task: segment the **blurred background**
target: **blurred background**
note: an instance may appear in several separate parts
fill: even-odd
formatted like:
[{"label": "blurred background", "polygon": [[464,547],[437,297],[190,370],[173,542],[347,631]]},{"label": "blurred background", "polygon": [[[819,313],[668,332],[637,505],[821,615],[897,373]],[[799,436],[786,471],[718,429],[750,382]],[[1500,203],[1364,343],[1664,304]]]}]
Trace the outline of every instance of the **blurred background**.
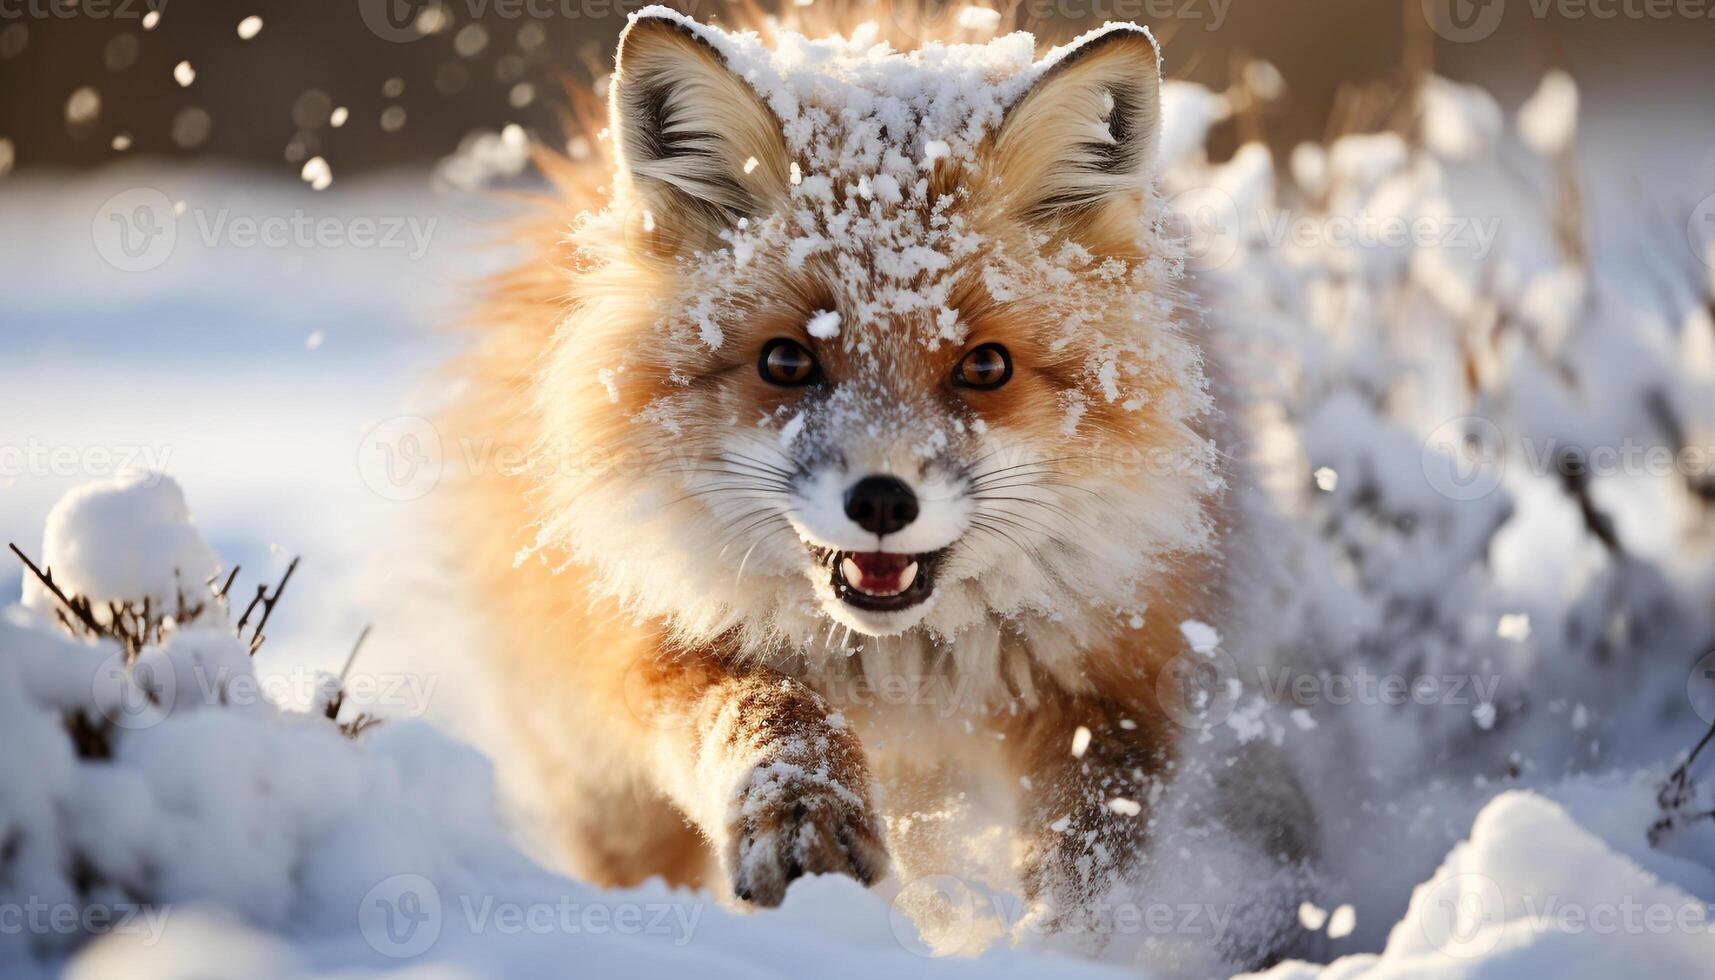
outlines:
[{"label": "blurred background", "polygon": [[[1358,663],[1413,676],[1439,671],[1504,679],[1494,702],[1346,711],[1298,744],[1334,766],[1325,789],[1349,817],[1351,896],[1366,911],[1344,950],[1379,948],[1409,895],[1498,787],[1669,759],[1715,718],[1715,672],[1697,673],[1715,641],[1715,468],[1568,475],[1555,452],[1629,446],[1715,449],[1715,0],[1027,0],[999,11],[1051,43],[1111,19],[1144,22],[1163,40],[1170,79],[1164,187],[1188,215],[1193,249],[1237,338],[1261,351],[1259,431],[1280,528],[1264,564],[1290,582],[1261,632],[1285,648],[1265,652],[1311,673]],[[443,677],[431,701],[383,712],[426,715],[506,759],[481,683],[482,638],[472,635],[434,530],[439,481],[491,461],[441,441],[430,419],[461,387],[442,367],[461,341],[453,331],[481,279],[515,261],[503,223],[541,183],[528,162],[532,142],[580,158],[601,138],[568,124],[570,104],[600,87],[632,0],[0,0],[0,539],[34,550],[52,503],[74,485],[139,469],[173,473],[214,549],[249,582],[276,581],[294,554],[304,558],[257,663],[260,671],[337,670],[366,625],[365,667]],[[1402,247],[1336,238],[1332,220],[1429,220],[1437,237]],[[1489,470],[1444,486],[1430,473],[1491,433]],[[732,3],[698,0],[681,8],[719,24],[740,19]],[[1411,853],[1381,869],[1363,856],[1405,840]],[[930,20],[967,22],[962,4],[929,6]],[[1275,220],[1310,231],[1305,246],[1280,240]],[[0,589],[16,595],[21,570],[0,562]],[[986,39],[996,17],[969,17],[970,40]],[[1469,230],[1499,235],[1472,252]]]},{"label": "blurred background", "polygon": [[[260,575],[276,574],[293,553],[308,556],[298,589],[316,592],[317,617],[284,617],[268,655],[323,666],[338,661],[353,635],[403,596],[432,595],[433,539],[401,529],[432,518],[432,490],[449,453],[426,420],[459,386],[436,369],[458,343],[450,333],[478,281],[512,261],[500,223],[518,202],[500,191],[536,188],[529,144],[584,157],[600,136],[569,125],[573,93],[599,92],[632,0],[0,0],[0,391],[0,537],[36,541],[49,506],[72,485],[135,468],[176,473],[220,553]],[[999,11],[1049,44],[1113,18],[1145,22],[1164,40],[1167,74],[1215,100],[1173,100],[1168,123],[1188,133],[1187,178],[1243,199],[1245,160],[1219,173],[1244,142],[1268,148],[1270,179],[1284,175],[1295,150],[1373,133],[1489,144],[1480,164],[1454,146],[1443,163],[1465,209],[1500,222],[1526,272],[1554,261],[1540,238],[1569,234],[1606,262],[1686,273],[1702,269],[1684,236],[1715,186],[1715,2],[1587,0],[1324,0],[1027,0]],[[1495,137],[1554,68],[1569,76],[1578,138],[1550,165],[1516,139]],[[425,635],[448,636],[434,616],[396,615],[374,643],[403,657]],[[687,11],[717,23],[757,19],[756,7],[693,0]],[[1480,85],[1489,95],[1441,98],[1438,116],[1424,92],[1431,77]],[[965,5],[930,4],[929,22],[967,24]],[[889,15],[860,1],[842,8],[849,21]],[[997,18],[969,18],[969,39],[987,38]],[[20,571],[3,566],[0,586],[15,587]]]},{"label": "blurred background", "polygon": [[[10,406],[0,418],[0,537],[35,542],[49,506],[72,485],[131,469],[168,469],[187,486],[198,517],[223,557],[261,576],[276,575],[294,553],[307,556],[298,584],[319,614],[282,619],[266,655],[294,665],[334,666],[360,628],[381,617],[371,657],[420,657],[422,645],[449,651],[460,625],[439,593],[434,538],[414,531],[433,518],[432,487],[451,455],[427,420],[459,387],[437,369],[458,344],[450,332],[481,279],[512,261],[500,224],[518,202],[503,192],[540,186],[527,161],[531,142],[580,158],[601,138],[570,123],[574,95],[599,92],[631,0],[0,0],[0,384]],[[1628,4],[1617,0],[1316,0],[1026,0],[998,11],[1049,45],[1113,18],[1146,23],[1164,40],[1167,74],[1214,95],[1218,108],[1177,99],[1196,181],[1224,186],[1218,171],[1243,142],[1265,146],[1283,174],[1296,147],[1329,145],[1344,134],[1396,133],[1417,145],[1430,118],[1420,82],[1433,76],[1480,85],[1490,93],[1452,127],[1498,128],[1556,67],[1575,80],[1577,199],[1569,204],[1534,153],[1504,139],[1460,193],[1481,214],[1529,213],[1504,225],[1515,245],[1540,253],[1533,229],[1575,210],[1579,235],[1620,263],[1660,265],[1653,245],[1672,241],[1669,264],[1696,265],[1683,244],[1687,218],[1715,185],[1715,3]],[[449,688],[435,707],[454,726],[482,716],[476,686]],[[684,9],[714,23],[757,22],[757,7],[693,0]],[[929,4],[928,22],[967,24],[965,4]],[[850,22],[889,14],[860,1],[839,8]],[[969,18],[968,39],[986,39],[997,19]],[[0,587],[15,588],[21,572],[4,565]],[[1474,165],[1448,158],[1450,181]]]},{"label": "blurred background", "polygon": [[[475,133],[493,132],[512,122],[553,145],[561,144],[565,84],[585,85],[609,68],[615,38],[638,0],[264,0],[232,5],[198,0],[6,0],[0,14],[0,171],[66,173],[133,158],[228,162],[294,174],[310,157],[323,156],[341,177],[384,168],[430,169]],[[1707,126],[1715,112],[1701,96],[1715,81],[1715,21],[1697,0],[1650,4],[1635,0],[1365,0],[1023,0],[1008,9],[1038,37],[1062,40],[1110,19],[1148,23],[1167,44],[1167,74],[1220,89],[1251,58],[1267,60],[1291,83],[1288,96],[1269,110],[1267,136],[1278,151],[1343,124],[1352,99],[1365,88],[1400,83],[1410,71],[1429,69],[1488,87],[1503,101],[1525,97],[1544,68],[1561,66],[1586,83],[1592,109],[1648,108],[1652,115],[1686,109],[1685,126]],[[680,8],[716,24],[733,17],[727,0],[689,0]]]},{"label": "blurred background", "polygon": [[[29,539],[50,502],[92,468],[25,459],[39,442],[82,447],[128,425],[135,443],[223,479],[256,477],[245,508],[262,516],[303,496],[295,485],[339,476],[348,490],[363,489],[347,457],[365,426],[435,401],[437,379],[425,371],[449,350],[438,327],[455,320],[473,282],[509,261],[494,224],[507,207],[489,188],[533,186],[526,150],[532,140],[577,157],[591,152],[591,135],[567,126],[568,90],[598,90],[631,0],[5,0],[0,1],[0,383],[27,409],[0,420],[15,465],[0,465],[0,531]],[[1242,141],[1262,142],[1283,162],[1294,147],[1357,132],[1414,132],[1419,124],[1409,82],[1430,73],[1483,86],[1509,112],[1556,66],[1578,82],[1579,162],[1591,229],[1638,228],[1640,212],[1660,215],[1649,234],[1678,240],[1686,216],[1714,185],[1715,1],[1531,0],[1248,0],[1026,0],[1000,10],[1051,43],[1112,18],[1141,21],[1164,39],[1167,73],[1231,97],[1207,131],[1208,159],[1222,162]],[[689,0],[688,12],[720,24],[738,16],[727,0]],[[234,529],[227,547],[251,559],[273,539]],[[930,21],[958,18],[965,5],[930,4]],[[1526,170],[1530,163],[1502,148],[1503,170]],[[335,510],[363,510],[376,502],[360,493]],[[321,415],[339,440],[306,434]]]}]

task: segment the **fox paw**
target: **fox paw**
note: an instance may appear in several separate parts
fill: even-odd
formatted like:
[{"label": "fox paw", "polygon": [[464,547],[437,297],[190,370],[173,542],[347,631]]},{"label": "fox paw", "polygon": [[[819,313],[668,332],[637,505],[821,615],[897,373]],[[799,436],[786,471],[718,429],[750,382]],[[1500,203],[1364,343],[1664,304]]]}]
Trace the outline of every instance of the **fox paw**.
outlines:
[{"label": "fox paw", "polygon": [[791,881],[807,874],[845,874],[868,886],[885,874],[888,860],[881,821],[866,797],[866,772],[831,774],[825,770],[811,771],[794,763],[776,762],[756,765],[736,798],[727,857],[735,896],[765,908],[779,905]]}]

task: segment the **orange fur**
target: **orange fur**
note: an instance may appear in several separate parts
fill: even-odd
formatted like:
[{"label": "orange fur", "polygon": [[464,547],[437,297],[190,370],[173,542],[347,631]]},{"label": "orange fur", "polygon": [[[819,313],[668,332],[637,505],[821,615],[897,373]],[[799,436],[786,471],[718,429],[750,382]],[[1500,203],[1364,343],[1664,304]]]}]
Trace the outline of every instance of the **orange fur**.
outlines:
[{"label": "orange fur", "polygon": [[[977,630],[993,656],[963,660],[934,644],[890,650],[887,637],[865,642],[875,658],[805,651],[790,635],[713,615],[688,625],[661,615],[554,539],[531,540],[571,507],[601,507],[633,477],[704,458],[729,428],[792,406],[795,393],[763,384],[752,367],[761,344],[783,335],[814,345],[830,378],[863,378],[901,404],[922,404],[1046,452],[1067,443],[1065,397],[1086,382],[1082,349],[1058,346],[1040,328],[1054,295],[995,299],[974,259],[947,272],[948,295],[967,331],[958,343],[923,342],[934,323],[896,316],[888,334],[849,330],[839,343],[816,341],[802,326],[813,311],[862,302],[872,294],[836,263],[816,257],[794,270],[762,256],[717,351],[657,342],[659,299],[686,288],[673,262],[680,238],[643,239],[630,209],[673,205],[616,179],[612,140],[584,162],[543,155],[539,162],[560,193],[519,231],[533,259],[494,282],[461,370],[472,387],[445,427],[458,442],[528,453],[531,467],[469,474],[454,487],[449,511],[471,581],[500,638],[486,655],[531,750],[575,870],[601,885],[629,885],[655,874],[773,905],[796,874],[831,870],[871,881],[888,866],[885,827],[945,789],[949,744],[997,747],[995,786],[1025,788],[1016,804],[1025,883],[1034,896],[1063,908],[1089,896],[1088,857],[1097,847],[1124,867],[1144,846],[1145,820],[1114,820],[1104,804],[1114,796],[1141,797],[1173,755],[1173,729],[1155,702],[1162,665],[1179,652],[1179,622],[1214,617],[1222,588],[1219,560],[1208,546],[1164,548],[1136,589],[1137,618],[1097,611],[1062,623],[1051,610],[1020,613],[1020,627]],[[995,254],[1024,260],[1075,243],[1092,253],[1090,280],[1103,260],[1132,271],[1106,286],[1088,286],[1095,333],[1135,333],[1112,304],[1150,282],[1151,255],[1134,230],[1146,195],[1141,183],[1110,207],[1053,217],[1046,243],[1006,189],[1010,171],[1045,169],[1017,145],[960,171],[936,170],[933,192],[959,207]],[[1063,466],[1061,479],[1139,483],[1124,467],[1201,456],[1199,376],[1191,381],[1143,366],[1133,377],[1141,406],[1091,398],[1076,421],[1078,458]],[[965,351],[990,341],[1006,344],[1017,363],[1016,379],[995,392],[948,393],[944,381]],[[911,705],[864,693],[864,684],[904,676],[972,685],[951,704]],[[930,23],[906,6],[878,6],[883,33],[905,51],[938,35],[978,39],[955,22]],[[640,432],[636,420],[670,398],[701,422],[672,446]],[[906,847],[904,831],[892,850],[901,874],[934,870],[933,858]],[[1206,491],[1183,506],[1213,527],[1218,496]],[[663,236],[687,236],[688,214],[662,214]],[[583,484],[566,491],[543,473],[571,466]],[[596,368],[627,364],[623,385],[605,389]],[[1080,725],[1093,733],[1092,750],[1077,758],[1068,749]],[[1049,828],[1069,816],[1072,833]]]}]

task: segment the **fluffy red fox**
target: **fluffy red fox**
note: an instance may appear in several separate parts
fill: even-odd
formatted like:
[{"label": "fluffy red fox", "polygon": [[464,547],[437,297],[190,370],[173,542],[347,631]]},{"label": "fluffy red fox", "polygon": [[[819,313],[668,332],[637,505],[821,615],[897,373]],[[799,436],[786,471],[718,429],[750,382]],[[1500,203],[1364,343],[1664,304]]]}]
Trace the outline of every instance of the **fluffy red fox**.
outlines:
[{"label": "fluffy red fox", "polygon": [[501,282],[465,367],[473,394],[450,423],[461,439],[528,448],[528,465],[464,480],[455,512],[473,579],[501,632],[491,657],[558,815],[575,870],[597,883],[624,885],[657,875],[771,906],[800,875],[840,873],[865,883],[938,871],[923,817],[962,792],[999,801],[1014,829],[1017,880],[1032,899],[1064,916],[1138,870],[1180,729],[1161,705],[1162,667],[1184,651],[1181,624],[1220,617],[1223,472],[1208,422],[1217,406],[1181,302],[1181,263],[1153,182],[1161,100],[1158,49],[1145,28],[1115,23],[1038,57],[1029,34],[896,52],[871,27],[823,40],[726,32],[654,7],[633,16],[619,43],[597,155],[585,160],[544,159],[565,198],[528,232],[534,259]]}]

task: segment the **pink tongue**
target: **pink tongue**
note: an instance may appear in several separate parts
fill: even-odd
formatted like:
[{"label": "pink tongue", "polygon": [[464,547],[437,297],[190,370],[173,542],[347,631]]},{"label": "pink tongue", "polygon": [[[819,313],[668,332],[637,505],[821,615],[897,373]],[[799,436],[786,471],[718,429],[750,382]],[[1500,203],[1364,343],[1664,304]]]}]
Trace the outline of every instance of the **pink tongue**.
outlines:
[{"label": "pink tongue", "polygon": [[908,555],[885,553],[851,553],[850,557],[861,573],[861,581],[853,584],[866,591],[898,591],[901,576],[914,559]]}]

